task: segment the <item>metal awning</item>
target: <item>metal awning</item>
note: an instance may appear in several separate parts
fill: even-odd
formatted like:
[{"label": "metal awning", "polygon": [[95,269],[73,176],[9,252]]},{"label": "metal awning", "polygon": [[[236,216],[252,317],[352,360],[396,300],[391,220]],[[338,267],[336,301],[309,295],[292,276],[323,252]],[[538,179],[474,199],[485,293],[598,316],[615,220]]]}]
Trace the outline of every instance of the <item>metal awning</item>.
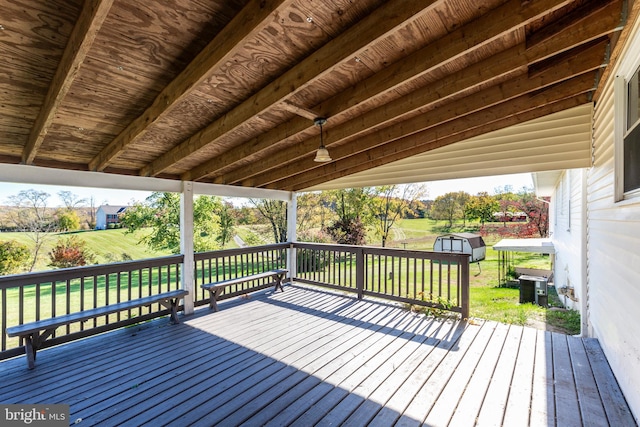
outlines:
[{"label": "metal awning", "polygon": [[[514,262],[513,255],[514,252],[522,252],[555,255],[555,249],[552,241],[548,238],[527,238],[523,239],[503,239],[494,245],[493,249],[500,252],[498,261],[498,284],[506,283],[507,279],[507,273]],[[552,259],[552,271],[553,269],[553,257]]]},{"label": "metal awning", "polygon": [[555,254],[555,249],[552,241],[548,238],[527,238],[525,239],[504,239],[500,241],[493,246],[493,249],[498,251],[519,252],[527,252],[545,254]]}]

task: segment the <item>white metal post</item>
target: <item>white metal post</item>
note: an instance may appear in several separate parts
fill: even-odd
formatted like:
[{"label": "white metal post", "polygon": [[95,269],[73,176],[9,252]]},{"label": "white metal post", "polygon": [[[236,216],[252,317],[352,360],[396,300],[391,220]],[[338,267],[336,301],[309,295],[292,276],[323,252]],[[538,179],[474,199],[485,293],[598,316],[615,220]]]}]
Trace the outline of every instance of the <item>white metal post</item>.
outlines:
[{"label": "white metal post", "polygon": [[180,201],[180,240],[181,252],[183,256],[182,281],[182,288],[190,292],[184,299],[184,314],[193,314],[194,310],[195,285],[194,264],[194,245],[193,194],[193,182],[182,182],[182,188]]},{"label": "white metal post", "polygon": [[293,192],[292,193],[287,205],[287,234],[288,240],[291,245],[288,251],[287,267],[289,271],[289,276],[291,283],[295,279],[296,271],[296,250],[293,246],[297,239],[296,227],[297,221],[297,193]]}]

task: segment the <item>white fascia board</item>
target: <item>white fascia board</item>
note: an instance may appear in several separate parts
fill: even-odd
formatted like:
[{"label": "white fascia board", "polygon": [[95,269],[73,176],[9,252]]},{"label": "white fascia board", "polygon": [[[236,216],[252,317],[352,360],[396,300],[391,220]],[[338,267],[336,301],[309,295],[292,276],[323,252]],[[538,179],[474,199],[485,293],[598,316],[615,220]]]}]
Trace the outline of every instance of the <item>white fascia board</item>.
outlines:
[{"label": "white fascia board", "polygon": [[[97,188],[121,190],[151,191],[180,193],[182,189],[182,181],[149,177],[122,175],[99,172],[79,171],[13,164],[0,164],[0,182],[5,182],[26,184],[49,185],[72,187]],[[194,187],[194,194],[211,195],[229,197],[237,197],[260,198],[290,201],[293,193],[286,191],[252,188],[214,184],[200,183],[195,182]]]},{"label": "white fascia board", "polygon": [[286,201],[288,202],[292,200],[293,192],[278,190],[233,186],[217,184],[213,184],[194,182],[194,193],[201,195],[211,195],[229,197],[257,198]]}]

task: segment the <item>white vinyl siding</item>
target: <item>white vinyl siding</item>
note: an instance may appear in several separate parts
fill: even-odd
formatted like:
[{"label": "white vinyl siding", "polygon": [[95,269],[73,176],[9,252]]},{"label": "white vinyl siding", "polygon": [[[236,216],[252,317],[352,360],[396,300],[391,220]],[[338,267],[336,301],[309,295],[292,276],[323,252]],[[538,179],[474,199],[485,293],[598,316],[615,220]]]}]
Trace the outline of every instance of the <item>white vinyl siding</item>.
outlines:
[{"label": "white vinyl siding", "polygon": [[[610,76],[596,105],[594,117],[594,166],[589,170],[587,180],[587,216],[588,220],[587,237],[587,280],[590,321],[593,333],[600,341],[610,364],[636,418],[640,417],[640,324],[635,315],[640,308],[640,198],[620,201],[620,151],[615,142],[619,130],[620,98],[614,89],[620,83],[615,79],[620,70],[616,69]],[[626,45],[621,62],[624,66],[630,57],[636,62],[640,60],[635,50]],[[629,39],[631,43],[640,43],[637,21]]]},{"label": "white vinyl siding", "polygon": [[564,288],[572,288],[575,299],[560,295],[560,299],[566,307],[580,311],[583,318],[583,334],[587,332],[585,327],[587,319],[586,310],[586,300],[587,296],[584,291],[586,284],[585,269],[586,265],[584,241],[585,227],[585,220],[584,189],[587,171],[583,169],[567,170],[561,177],[552,199],[557,217],[555,217],[552,238],[556,251],[554,267],[554,283],[557,289]]}]

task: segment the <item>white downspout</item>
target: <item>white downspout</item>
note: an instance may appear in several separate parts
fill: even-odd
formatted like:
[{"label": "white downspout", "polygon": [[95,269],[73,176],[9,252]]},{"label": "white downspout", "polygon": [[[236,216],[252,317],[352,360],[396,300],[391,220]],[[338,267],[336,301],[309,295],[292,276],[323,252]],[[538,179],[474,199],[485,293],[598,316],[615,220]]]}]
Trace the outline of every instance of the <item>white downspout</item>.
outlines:
[{"label": "white downspout", "polygon": [[587,174],[586,170],[582,170],[581,177],[582,217],[580,257],[581,257],[581,296],[580,301],[581,323],[581,328],[580,337],[586,337],[590,336],[589,325],[590,324],[589,317],[590,315],[588,307],[588,258],[587,245],[588,233],[587,231],[588,227]]}]

